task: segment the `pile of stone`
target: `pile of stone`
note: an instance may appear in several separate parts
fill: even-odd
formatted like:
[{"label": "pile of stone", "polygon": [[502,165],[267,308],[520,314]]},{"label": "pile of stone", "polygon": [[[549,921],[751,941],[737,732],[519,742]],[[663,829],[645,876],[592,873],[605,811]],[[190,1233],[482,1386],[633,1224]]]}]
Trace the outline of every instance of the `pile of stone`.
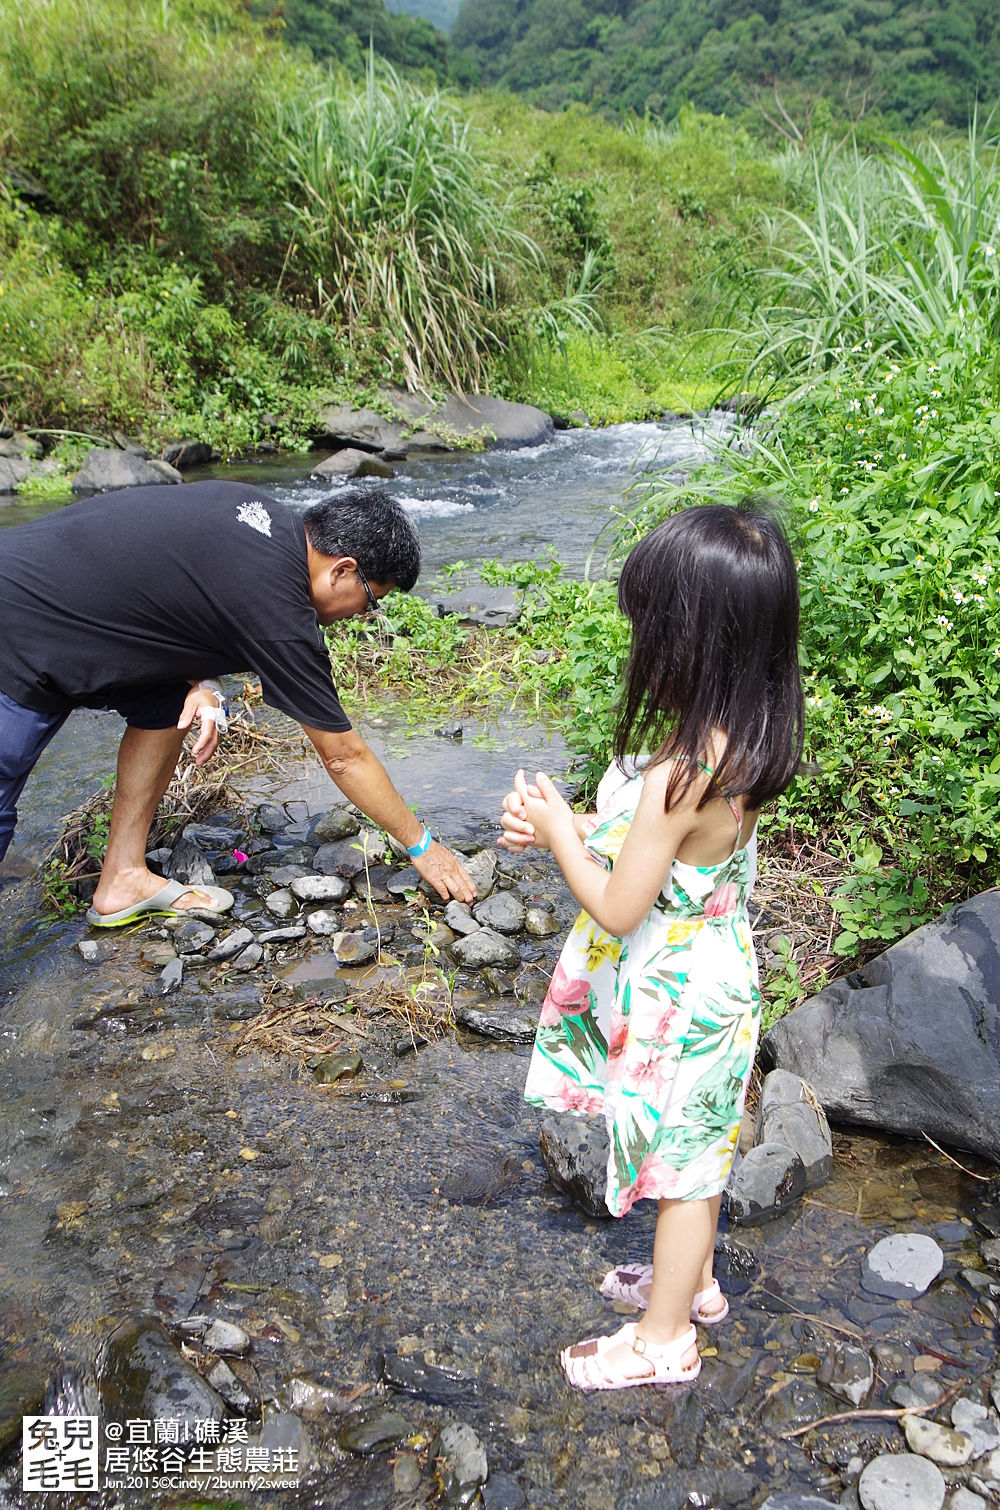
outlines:
[{"label": "pile of stone", "polygon": [[[321,951],[331,962],[331,971],[365,965],[388,953],[404,969],[435,959],[461,992],[455,1015],[462,1024],[493,1038],[529,1042],[562,934],[553,897],[536,895],[536,882],[502,869],[498,854],[490,848],[466,844],[463,859],[478,889],[473,906],[452,902],[445,908],[405,855],[393,853],[384,834],[364,825],[355,811],[340,807],[318,818],[295,823],[281,806],[265,803],[255,812],[251,834],[225,816],[187,826],[174,848],[151,851],[147,863],[165,877],[192,885],[222,884],[236,895],[233,911],[220,915],[191,912],[170,919],[150,919],[162,937],[143,946],[143,961],[160,972],[149,994],[168,994],[181,989],[186,978],[208,970],[255,978],[274,967],[285,973],[298,956]],[[91,934],[77,946],[86,960],[101,961],[109,942]]]}]

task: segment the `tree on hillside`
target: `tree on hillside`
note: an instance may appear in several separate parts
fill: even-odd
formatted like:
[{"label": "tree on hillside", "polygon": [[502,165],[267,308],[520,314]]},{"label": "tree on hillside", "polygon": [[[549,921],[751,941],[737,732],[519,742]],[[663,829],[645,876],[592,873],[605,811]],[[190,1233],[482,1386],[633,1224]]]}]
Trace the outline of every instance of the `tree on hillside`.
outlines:
[{"label": "tree on hillside", "polygon": [[525,94],[536,103],[554,109],[576,100],[616,116],[630,111],[672,117],[685,101],[717,113],[741,108],[763,91],[778,88],[786,98],[826,96],[836,106],[863,95],[890,117],[906,123],[937,119],[962,126],[978,101],[989,105],[1000,97],[1000,9],[993,0],[513,0],[503,8],[491,0],[463,0],[451,34],[455,72]]},{"label": "tree on hillside", "polygon": [[391,15],[382,0],[276,0],[254,0],[251,10],[288,44],[305,48],[316,60],[338,62],[354,73],[362,72],[369,45],[379,57],[406,71],[427,69],[440,81],[447,75],[447,42],[427,19],[409,14]]}]

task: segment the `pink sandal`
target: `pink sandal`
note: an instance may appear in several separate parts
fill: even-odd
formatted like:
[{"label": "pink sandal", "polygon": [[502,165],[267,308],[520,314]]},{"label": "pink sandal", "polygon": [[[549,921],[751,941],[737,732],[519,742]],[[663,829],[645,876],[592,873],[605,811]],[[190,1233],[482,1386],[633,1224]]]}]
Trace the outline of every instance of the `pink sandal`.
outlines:
[{"label": "pink sandal", "polygon": [[[664,1344],[647,1342],[636,1334],[636,1323],[627,1323],[613,1335],[590,1339],[565,1349],[560,1353],[560,1360],[570,1384],[584,1391],[615,1390],[649,1384],[692,1383],[701,1372],[701,1359],[697,1355],[693,1365],[684,1368],[682,1358],[697,1346],[694,1326],[675,1341]],[[612,1362],[610,1356],[616,1347],[628,1347],[650,1372],[636,1374],[625,1371],[621,1363]]]},{"label": "pink sandal", "polygon": [[[644,1310],[648,1302],[648,1295],[642,1292],[651,1283],[653,1271],[650,1265],[632,1265],[612,1269],[603,1279],[600,1288],[600,1294],[614,1301],[622,1301]],[[723,1295],[717,1280],[713,1278],[711,1285],[693,1296],[690,1318],[693,1322],[708,1326],[717,1324],[724,1320],[729,1312],[728,1302]],[[714,1302],[716,1309],[708,1309]]]}]

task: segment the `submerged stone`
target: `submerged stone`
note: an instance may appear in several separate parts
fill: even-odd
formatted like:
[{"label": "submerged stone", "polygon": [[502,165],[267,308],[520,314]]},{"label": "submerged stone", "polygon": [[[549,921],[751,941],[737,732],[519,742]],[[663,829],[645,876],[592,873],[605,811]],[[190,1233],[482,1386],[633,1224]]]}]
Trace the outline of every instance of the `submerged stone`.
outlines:
[{"label": "submerged stone", "polygon": [[319,1084],[334,1084],[341,1080],[355,1077],[363,1071],[363,1057],[356,1052],[325,1056],[313,1069],[313,1077]]},{"label": "submerged stone", "polygon": [[883,1239],[870,1250],[862,1262],[861,1285],[871,1293],[892,1298],[922,1296],[940,1272],[944,1261],[942,1250],[932,1238],[920,1233],[897,1233]]},{"label": "submerged stone", "polygon": [[372,1412],[360,1423],[344,1430],[339,1437],[339,1444],[344,1450],[358,1455],[369,1456],[387,1450],[411,1434],[412,1428],[407,1419],[398,1412],[386,1407]]},{"label": "submerged stone", "polygon": [[540,1148],[549,1179],[592,1216],[611,1217],[604,1199],[607,1183],[608,1135],[605,1120],[567,1114],[549,1114],[543,1121],[539,1138]]},{"label": "submerged stone", "polygon": [[534,1041],[536,1026],[535,1016],[517,1007],[501,1005],[491,1008],[457,1004],[454,1008],[454,1019],[456,1023],[486,1038],[501,1042],[530,1043]]},{"label": "submerged stone", "polygon": [[7,1361],[0,1366],[0,1457],[22,1441],[22,1418],[26,1415],[37,1415],[43,1412],[45,1395],[50,1376],[48,1368],[34,1362]]},{"label": "submerged stone", "polygon": [[941,1510],[945,1497],[946,1485],[940,1470],[925,1458],[911,1453],[882,1455],[872,1460],[862,1472],[858,1485],[858,1495],[864,1510]]},{"label": "submerged stone", "polygon": [[98,1366],[98,1383],[103,1420],[123,1423],[131,1419],[172,1419],[187,1423],[192,1443],[194,1439],[194,1422],[221,1421],[227,1414],[226,1402],[186,1361],[161,1324],[154,1318],[145,1316],[123,1323],[106,1342]]},{"label": "submerged stone", "polygon": [[441,1485],[440,1502],[446,1506],[467,1506],[472,1504],[488,1474],[487,1456],[482,1441],[472,1427],[464,1423],[451,1422],[442,1429],[439,1437],[438,1468]]}]

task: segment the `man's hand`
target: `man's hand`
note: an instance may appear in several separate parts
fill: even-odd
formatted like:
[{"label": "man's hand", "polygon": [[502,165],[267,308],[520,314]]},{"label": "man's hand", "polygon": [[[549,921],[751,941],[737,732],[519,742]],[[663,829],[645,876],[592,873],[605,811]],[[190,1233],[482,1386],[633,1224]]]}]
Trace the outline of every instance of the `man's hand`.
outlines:
[{"label": "man's hand", "polygon": [[177,725],[179,730],[188,731],[197,715],[200,720],[200,732],[191,752],[196,764],[200,766],[206,763],[216,751],[219,741],[219,730],[214,718],[203,716],[207,712],[215,713],[219,706],[217,699],[211,691],[198,687],[193,687],[186,697]]},{"label": "man's hand", "polygon": [[412,863],[420,875],[434,886],[441,898],[445,901],[453,899],[472,904],[476,895],[476,889],[466,869],[452,852],[434,840],[423,855],[412,859]]}]

